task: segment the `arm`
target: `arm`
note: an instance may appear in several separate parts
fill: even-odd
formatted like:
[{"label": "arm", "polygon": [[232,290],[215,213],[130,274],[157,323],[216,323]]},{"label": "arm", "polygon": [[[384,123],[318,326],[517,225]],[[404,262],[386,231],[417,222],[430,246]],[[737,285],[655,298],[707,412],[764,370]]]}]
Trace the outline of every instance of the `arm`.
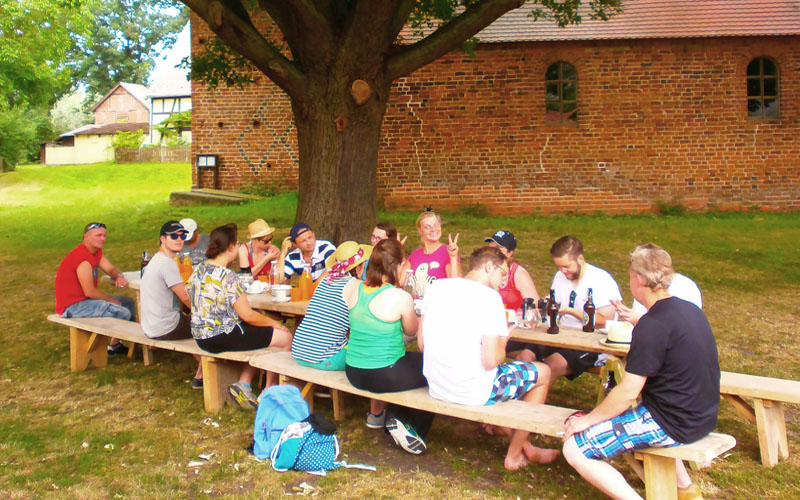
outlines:
[{"label": "arm", "polygon": [[417,341],[418,347],[420,352],[424,352],[424,343],[423,339],[424,335],[423,325],[424,321],[424,316],[419,317],[419,325],[418,330]]},{"label": "arm", "polygon": [[247,244],[243,244],[239,246],[238,255],[239,267],[242,272],[246,269],[250,268],[248,256],[248,249]]},{"label": "arm", "polygon": [[481,359],[483,367],[487,370],[490,370],[497,367],[506,357],[506,345],[509,337],[492,335],[486,335],[482,336],[481,347]]},{"label": "arm", "polygon": [[169,288],[174,292],[179,299],[184,306],[191,310],[191,303],[186,287],[184,283],[179,283]]},{"label": "arm", "polygon": [[517,288],[520,292],[523,298],[532,298],[536,301],[540,300],[540,296],[528,271],[521,266],[518,266],[514,278],[514,282]]},{"label": "arm", "polygon": [[587,415],[583,417],[569,419],[565,424],[564,437],[565,441],[576,432],[580,432],[596,424],[610,419],[622,413],[633,404],[640,393],[648,377],[626,373],[619,385],[615,387],[601,403]]},{"label": "arm", "polygon": [[613,304],[597,309],[595,315],[595,325],[597,328],[605,326],[607,320],[612,320],[615,316],[615,308]]},{"label": "arm", "polygon": [[414,309],[413,300],[409,294],[399,289],[393,289],[398,292],[399,300],[397,300],[397,305],[400,310],[402,329],[405,335],[409,337],[413,337],[416,336],[419,329],[419,320]]},{"label": "arm", "polygon": [[234,304],[234,309],[241,320],[254,326],[258,326],[273,327],[271,328],[289,331],[283,324],[267,316],[261,314],[253,310],[250,306],[246,296],[244,294],[239,297]]},{"label": "arm", "polygon": [[278,269],[277,273],[280,278],[281,283],[287,283],[290,281],[290,277],[285,277],[285,259],[292,247],[292,243],[290,237],[285,237],[282,243],[278,261],[277,265]]},{"label": "arm", "polygon": [[263,268],[270,262],[277,259],[280,255],[280,250],[275,246],[270,244],[266,253],[259,258],[255,253],[253,259],[254,263],[250,270],[253,275],[260,273]]},{"label": "arm", "polygon": [[447,247],[447,251],[449,256],[449,262],[446,266],[446,273],[448,278],[459,277],[463,275],[461,264],[458,257],[459,248],[458,243],[459,234],[458,232],[454,240],[449,234],[448,236],[449,242]]},{"label": "arm", "polygon": [[77,276],[83,292],[86,297],[90,299],[104,300],[118,305],[122,305],[120,301],[96,288],[93,280],[91,264],[87,261],[83,261],[78,266],[76,270]]},{"label": "arm", "polygon": [[[620,301],[612,301],[612,305],[617,313],[618,317],[621,321],[627,321],[635,325],[636,325],[641,317],[641,314],[626,306]],[[613,317],[608,319],[612,319]]]},{"label": "arm", "polygon": [[125,278],[122,272],[118,269],[103,255],[99,263],[99,267],[115,281],[115,287],[121,288],[127,286],[128,282]]}]

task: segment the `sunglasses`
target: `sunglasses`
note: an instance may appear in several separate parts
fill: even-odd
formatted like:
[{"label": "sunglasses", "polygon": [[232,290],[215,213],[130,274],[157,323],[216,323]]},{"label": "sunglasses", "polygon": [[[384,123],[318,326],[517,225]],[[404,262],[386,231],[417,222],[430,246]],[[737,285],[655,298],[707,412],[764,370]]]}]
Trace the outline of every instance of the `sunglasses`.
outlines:
[{"label": "sunglasses", "polygon": [[258,240],[265,244],[270,244],[273,239],[273,237],[269,237],[271,238],[265,239],[262,238]]},{"label": "sunglasses", "polygon": [[106,228],[106,226],[104,223],[94,222],[87,225],[84,232],[87,232],[94,229],[102,228]]},{"label": "sunglasses", "polygon": [[577,294],[576,291],[572,290],[569,296],[569,307],[574,307],[576,298],[577,298]]},{"label": "sunglasses", "polygon": [[178,240],[176,239],[185,240],[187,239],[187,233],[174,233],[167,235],[173,240]]}]

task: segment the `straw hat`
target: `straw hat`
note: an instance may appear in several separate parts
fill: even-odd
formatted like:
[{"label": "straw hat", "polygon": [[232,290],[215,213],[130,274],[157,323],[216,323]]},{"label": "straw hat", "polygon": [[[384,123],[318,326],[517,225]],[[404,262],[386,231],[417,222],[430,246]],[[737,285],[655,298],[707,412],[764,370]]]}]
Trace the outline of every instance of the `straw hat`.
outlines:
[{"label": "straw hat", "polygon": [[601,340],[601,343],[615,345],[628,345],[631,343],[633,327],[632,323],[625,321],[608,320],[606,323],[606,328],[608,332],[607,338]]},{"label": "straw hat", "polygon": [[359,252],[359,249],[363,250],[363,255],[359,258],[355,259],[353,263],[347,267],[346,271],[349,271],[353,269],[363,262],[370,258],[373,248],[371,245],[358,244],[354,241],[345,241],[337,247],[336,251],[326,260],[326,268],[329,269],[339,262],[342,262],[352,258]]},{"label": "straw hat", "polygon": [[270,227],[269,224],[262,219],[258,219],[248,225],[249,239],[254,239],[263,237],[273,233],[275,228]]}]

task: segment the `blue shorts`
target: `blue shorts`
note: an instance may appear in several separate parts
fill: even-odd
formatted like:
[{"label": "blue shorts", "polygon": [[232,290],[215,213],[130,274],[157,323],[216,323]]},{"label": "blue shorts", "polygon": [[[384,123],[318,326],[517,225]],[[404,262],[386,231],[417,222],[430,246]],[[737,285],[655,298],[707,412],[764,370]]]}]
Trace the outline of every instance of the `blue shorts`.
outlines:
[{"label": "blue shorts", "polygon": [[585,457],[592,459],[609,459],[639,449],[654,447],[671,447],[679,444],[666,434],[644,405],[640,404],[634,408],[630,408],[621,414],[611,419],[597,424],[581,432],[574,435],[576,444]]},{"label": "blue shorts", "polygon": [[516,361],[511,363],[502,364],[497,367],[492,392],[486,404],[488,405],[512,399],[520,399],[534,388],[538,379],[538,371],[533,363],[521,361]]},{"label": "blue shorts", "polygon": [[136,305],[132,298],[124,296],[110,295],[120,301],[122,305],[118,305],[104,300],[96,299],[85,299],[72,304],[65,309],[61,317],[68,318],[105,317],[112,317],[125,320],[135,321],[135,315]]}]

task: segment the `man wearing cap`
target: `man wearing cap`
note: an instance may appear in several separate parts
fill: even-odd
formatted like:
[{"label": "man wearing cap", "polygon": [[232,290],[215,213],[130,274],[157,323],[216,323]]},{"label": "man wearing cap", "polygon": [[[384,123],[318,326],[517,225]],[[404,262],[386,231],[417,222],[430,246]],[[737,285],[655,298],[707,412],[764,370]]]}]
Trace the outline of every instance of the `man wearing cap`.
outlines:
[{"label": "man wearing cap", "polygon": [[[310,265],[313,280],[317,281],[325,270],[325,262],[337,248],[330,242],[323,240],[317,240],[313,231],[307,224],[299,223],[293,226],[290,231],[290,236],[283,240],[278,266],[283,269],[284,283],[288,282],[293,275],[302,275],[305,265]],[[293,244],[295,249],[289,252]]]},{"label": "man wearing cap", "polygon": [[190,258],[192,262],[192,266],[196,266],[206,260],[206,253],[209,243],[209,234],[200,234],[198,231],[198,225],[194,219],[186,218],[179,221],[180,225],[187,231],[187,235],[184,247],[189,253]]},{"label": "man wearing cap", "polygon": [[[582,243],[576,237],[568,235],[558,239],[551,247],[550,253],[558,270],[555,275],[551,287],[555,292],[556,302],[561,305],[559,313],[561,327],[576,329],[582,329],[584,317],[583,306],[587,302],[588,290],[592,290],[595,309],[595,328],[604,326],[606,320],[614,319],[615,313],[613,302],[622,299],[617,283],[608,272],[586,262],[584,257]],[[516,359],[526,359],[532,350],[537,359],[547,364],[551,370],[551,385],[558,377],[565,376],[571,380],[592,367],[598,362],[598,354],[545,346],[530,346],[530,351],[525,351]]]},{"label": "man wearing cap", "polygon": [[272,244],[274,229],[267,222],[262,219],[258,219],[248,225],[249,239],[249,243],[242,244],[239,248],[239,264],[241,273],[250,273],[254,279],[260,276],[269,276],[272,269],[271,261],[279,259],[280,251],[276,246]]},{"label": "man wearing cap", "polygon": [[[85,225],[83,239],[64,259],[59,266],[55,280],[56,312],[65,318],[100,317],[113,317],[125,320],[135,321],[135,303],[133,298],[107,294],[97,288],[98,274],[98,267],[113,279],[117,288],[126,287],[128,283],[122,272],[111,263],[103,254],[102,249],[106,240],[106,226],[102,223],[95,222]],[[110,354],[118,354],[124,352],[124,348],[118,339],[112,339],[108,348]]]},{"label": "man wearing cap", "polygon": [[[147,337],[160,340],[172,340],[191,339],[191,320],[189,315],[181,312],[181,304],[190,309],[191,303],[177,264],[174,259],[177,253],[181,251],[188,232],[179,222],[173,220],[165,223],[160,229],[160,247],[144,270],[140,288],[140,310],[142,330]],[[194,357],[198,360],[198,368],[192,383],[193,388],[202,389],[202,372],[199,355]]]},{"label": "man wearing cap", "polygon": [[517,263],[514,259],[514,255],[517,245],[517,241],[512,231],[500,230],[484,240],[492,247],[497,248],[506,256],[508,267],[508,281],[498,290],[507,309],[518,310],[522,305],[523,299],[530,298],[534,300],[534,304],[538,303],[540,297],[536,288],[533,280],[528,271]]},{"label": "man wearing cap", "polygon": [[[720,373],[717,348],[711,327],[702,311],[695,305],[670,295],[668,288],[674,272],[669,254],[655,244],[639,245],[630,255],[630,287],[633,297],[648,309],[634,329],[624,378],[594,410],[586,416],[571,418],[565,423],[563,452],[565,457],[581,476],[609,496],[616,498],[641,498],[618,471],[606,461],[621,454],[648,447],[666,447],[693,442],[704,437],[716,427],[719,403]],[[701,490],[691,482],[682,461],[676,460],[676,468],[679,500],[702,500]],[[641,394],[641,403],[635,403]]]}]

